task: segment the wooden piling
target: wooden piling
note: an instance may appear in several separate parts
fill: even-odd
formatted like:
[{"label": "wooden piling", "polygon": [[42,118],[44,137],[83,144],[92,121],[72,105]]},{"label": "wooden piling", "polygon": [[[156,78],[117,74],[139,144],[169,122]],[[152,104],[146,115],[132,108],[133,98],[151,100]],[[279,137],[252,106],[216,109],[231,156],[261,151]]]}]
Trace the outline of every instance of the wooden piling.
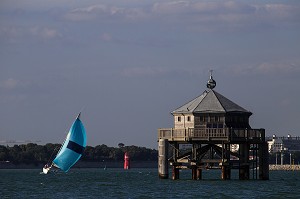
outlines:
[{"label": "wooden piling", "polygon": [[175,180],[179,179],[179,169],[175,166],[177,165],[173,165],[172,168],[172,179]]},{"label": "wooden piling", "polygon": [[197,180],[201,180],[202,178],[202,169],[201,168],[197,168]]},{"label": "wooden piling", "polygon": [[168,166],[168,140],[166,139],[159,139],[159,143],[158,150],[159,154],[158,161],[158,168],[159,178],[163,179],[167,179],[169,177]]},{"label": "wooden piling", "polygon": [[227,180],[231,179],[231,170],[228,164],[225,164],[221,166],[222,173],[221,176],[222,180]]},{"label": "wooden piling", "polygon": [[202,169],[197,166],[192,166],[192,180],[201,180],[202,178]]},{"label": "wooden piling", "polygon": [[248,180],[250,176],[249,167],[249,144],[245,143],[242,144],[241,143],[239,148],[240,152],[240,160],[239,175],[239,179],[242,180]]},{"label": "wooden piling", "polygon": [[269,157],[268,148],[268,144],[269,143],[265,142],[259,145],[259,149],[258,154],[259,152],[259,179],[264,180],[269,180]]},{"label": "wooden piling", "polygon": [[224,144],[224,141],[222,144],[222,159],[221,168],[222,172],[221,176],[222,180],[227,180],[231,178],[231,174],[230,161],[230,144]]},{"label": "wooden piling", "polygon": [[192,180],[197,180],[197,167],[196,166],[192,166],[191,171],[192,169]]}]

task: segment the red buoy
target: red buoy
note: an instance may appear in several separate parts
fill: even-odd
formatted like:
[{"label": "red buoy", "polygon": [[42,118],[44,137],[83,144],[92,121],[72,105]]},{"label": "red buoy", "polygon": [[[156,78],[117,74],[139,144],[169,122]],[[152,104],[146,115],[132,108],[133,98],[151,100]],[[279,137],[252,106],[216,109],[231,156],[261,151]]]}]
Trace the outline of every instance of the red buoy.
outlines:
[{"label": "red buoy", "polygon": [[125,170],[130,169],[130,158],[127,152],[125,152],[124,157],[124,168]]}]

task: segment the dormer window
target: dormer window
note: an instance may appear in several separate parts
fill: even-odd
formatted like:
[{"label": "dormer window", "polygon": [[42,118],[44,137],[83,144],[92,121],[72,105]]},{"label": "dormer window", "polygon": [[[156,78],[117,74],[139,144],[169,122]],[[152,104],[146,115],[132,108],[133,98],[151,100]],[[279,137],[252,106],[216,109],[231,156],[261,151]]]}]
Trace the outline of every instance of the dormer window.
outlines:
[{"label": "dormer window", "polygon": [[177,119],[178,122],[181,122],[181,116],[178,116]]}]

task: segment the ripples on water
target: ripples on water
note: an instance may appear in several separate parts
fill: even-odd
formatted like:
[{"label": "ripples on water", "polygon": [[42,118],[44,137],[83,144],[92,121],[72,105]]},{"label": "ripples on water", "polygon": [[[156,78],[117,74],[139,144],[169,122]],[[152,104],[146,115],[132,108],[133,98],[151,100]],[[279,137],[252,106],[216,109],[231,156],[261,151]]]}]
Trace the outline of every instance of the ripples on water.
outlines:
[{"label": "ripples on water", "polygon": [[203,180],[195,181],[191,180],[191,171],[181,171],[179,180],[174,181],[170,179],[166,180],[162,180],[158,179],[157,169],[133,169],[129,170],[117,169],[71,169],[68,173],[56,172],[45,175],[40,173],[40,170],[0,170],[0,198],[300,198],[300,171],[270,171],[270,180],[266,181],[256,180],[241,181],[234,177],[237,175],[232,171],[232,180],[224,181],[220,180],[220,170],[203,171]]}]

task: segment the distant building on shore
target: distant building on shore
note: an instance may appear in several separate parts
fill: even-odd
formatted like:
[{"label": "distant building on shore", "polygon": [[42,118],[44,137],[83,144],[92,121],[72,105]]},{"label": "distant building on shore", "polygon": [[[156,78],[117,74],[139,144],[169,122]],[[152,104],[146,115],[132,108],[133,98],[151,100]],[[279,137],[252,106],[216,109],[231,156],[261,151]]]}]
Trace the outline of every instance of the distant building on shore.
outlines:
[{"label": "distant building on shore", "polygon": [[289,134],[288,133],[287,137],[278,137],[274,134],[273,136],[268,138],[268,149],[269,153],[273,153],[292,152],[299,152],[300,150],[300,137],[293,137]]}]

